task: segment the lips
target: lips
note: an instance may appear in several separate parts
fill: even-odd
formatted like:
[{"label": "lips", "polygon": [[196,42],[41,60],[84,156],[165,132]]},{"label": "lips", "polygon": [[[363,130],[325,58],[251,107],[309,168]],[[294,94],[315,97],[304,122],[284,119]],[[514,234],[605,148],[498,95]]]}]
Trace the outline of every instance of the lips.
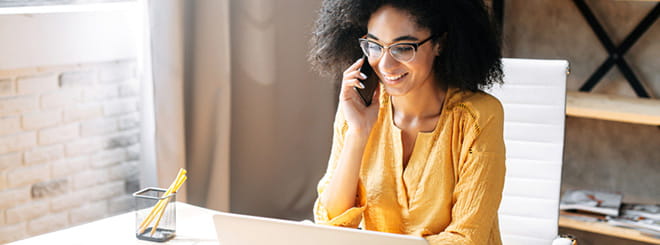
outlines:
[{"label": "lips", "polygon": [[393,75],[383,75],[384,80],[383,82],[391,84],[394,84],[399,82],[408,75],[407,71],[406,73],[404,73]]}]

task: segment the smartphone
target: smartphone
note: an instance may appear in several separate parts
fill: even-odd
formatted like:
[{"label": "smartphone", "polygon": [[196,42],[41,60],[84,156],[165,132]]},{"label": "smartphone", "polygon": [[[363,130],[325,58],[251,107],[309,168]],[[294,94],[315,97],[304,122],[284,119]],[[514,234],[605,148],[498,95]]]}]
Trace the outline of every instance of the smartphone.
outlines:
[{"label": "smartphone", "polygon": [[368,106],[371,104],[373,96],[378,84],[378,80],[377,76],[373,70],[366,57],[367,56],[363,56],[364,62],[360,70],[360,72],[366,75],[368,79],[360,80],[365,86],[364,90],[355,86],[354,88],[361,98],[366,106]]}]

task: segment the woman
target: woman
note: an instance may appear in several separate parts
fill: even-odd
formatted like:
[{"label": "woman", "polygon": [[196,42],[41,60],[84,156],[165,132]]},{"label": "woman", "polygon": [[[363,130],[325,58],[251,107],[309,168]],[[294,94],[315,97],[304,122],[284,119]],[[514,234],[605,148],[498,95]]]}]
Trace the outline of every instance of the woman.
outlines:
[{"label": "woman", "polygon": [[[499,40],[482,0],[391,1],[383,0],[326,0],[323,4],[312,41],[313,47],[310,58],[316,69],[326,74],[339,74],[343,69],[339,103],[334,125],[333,145],[326,173],[318,185],[318,197],[314,210],[316,222],[335,226],[360,227],[369,230],[424,236],[431,244],[501,244],[497,216],[505,175],[505,152],[503,140],[503,112],[500,102],[480,89],[502,81]],[[371,104],[367,107],[353,87],[364,87],[361,81],[367,77],[359,71],[361,66],[371,65],[380,83]],[[368,58],[368,63],[359,58],[362,54]]]}]

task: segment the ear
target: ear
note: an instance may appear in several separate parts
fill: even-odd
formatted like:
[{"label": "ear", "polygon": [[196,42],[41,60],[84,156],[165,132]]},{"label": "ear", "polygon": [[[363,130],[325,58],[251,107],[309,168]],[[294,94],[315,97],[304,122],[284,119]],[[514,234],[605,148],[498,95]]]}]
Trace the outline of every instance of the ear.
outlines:
[{"label": "ear", "polygon": [[434,43],[434,51],[436,56],[439,56],[441,51],[442,51],[444,44],[445,46],[447,33],[445,32],[446,33],[442,34],[438,41]]},{"label": "ear", "polygon": [[441,44],[443,43],[439,42],[436,42],[434,45],[434,50],[435,56],[439,56],[442,49]]}]

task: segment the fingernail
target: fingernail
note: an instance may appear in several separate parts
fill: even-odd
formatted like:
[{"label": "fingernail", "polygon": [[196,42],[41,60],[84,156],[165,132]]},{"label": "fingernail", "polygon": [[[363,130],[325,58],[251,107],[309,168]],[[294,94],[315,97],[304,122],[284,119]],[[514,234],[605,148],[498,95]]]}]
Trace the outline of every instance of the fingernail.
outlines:
[{"label": "fingernail", "polygon": [[360,81],[359,86],[361,89],[365,89],[366,86],[362,83]]},{"label": "fingernail", "polygon": [[363,79],[367,79],[367,78],[366,74],[362,73],[360,73],[361,78]]}]

